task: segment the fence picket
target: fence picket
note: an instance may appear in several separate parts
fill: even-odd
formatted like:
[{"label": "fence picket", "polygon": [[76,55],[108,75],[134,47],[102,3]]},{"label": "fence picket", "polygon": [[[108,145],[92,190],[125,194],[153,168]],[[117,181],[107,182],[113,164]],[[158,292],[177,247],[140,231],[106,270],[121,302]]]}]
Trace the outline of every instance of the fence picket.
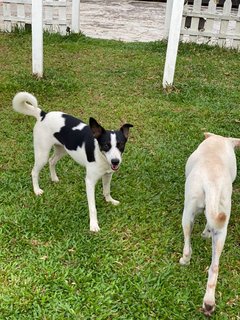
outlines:
[{"label": "fence picket", "polygon": [[19,27],[21,28],[25,26],[25,7],[23,3],[18,3],[17,6],[17,16],[19,21],[18,22]]},{"label": "fence picket", "polygon": [[65,3],[64,4],[64,5],[59,7],[58,9],[59,11],[59,32],[62,34],[66,34],[67,22],[67,10],[66,1],[64,0],[59,0]]},{"label": "fence picket", "polygon": [[[215,0],[210,0],[207,11],[212,17],[209,17],[206,21],[205,26],[205,30],[204,30],[206,34],[213,34],[214,32],[214,17],[216,13],[216,7],[217,5]],[[215,36],[211,37],[208,36],[207,42],[212,41],[212,38]]]},{"label": "fence picket", "polygon": [[228,16],[229,18],[222,18],[221,21],[220,25],[219,38],[218,43],[220,46],[224,46],[226,44],[226,40],[228,32],[229,22],[231,12],[232,5],[232,1],[230,0],[225,0],[223,10],[223,15]]},{"label": "fence picket", "polygon": [[4,23],[4,27],[7,32],[11,32],[12,28],[11,17],[11,7],[9,3],[3,3],[3,14],[5,17]]},{"label": "fence picket", "polygon": [[47,2],[44,7],[44,22],[46,29],[50,32],[51,32],[51,28],[49,28],[49,24],[51,27],[51,24],[53,20],[53,7],[48,5]]},{"label": "fence picket", "polygon": [[[190,41],[195,42],[196,42],[198,37],[197,38],[199,22],[200,21],[199,17],[192,17],[191,22],[191,24],[190,28],[193,32],[190,35]],[[193,10],[196,14],[200,14],[201,8],[201,4],[202,0],[195,0],[193,4]]]},{"label": "fence picket", "polygon": [[[240,8],[240,4],[239,4],[237,16],[239,19],[237,22],[236,20],[236,27],[235,25],[236,34],[239,34],[240,36]],[[240,47],[240,39],[233,39],[233,43],[232,44],[233,48],[238,49],[239,51]]]}]

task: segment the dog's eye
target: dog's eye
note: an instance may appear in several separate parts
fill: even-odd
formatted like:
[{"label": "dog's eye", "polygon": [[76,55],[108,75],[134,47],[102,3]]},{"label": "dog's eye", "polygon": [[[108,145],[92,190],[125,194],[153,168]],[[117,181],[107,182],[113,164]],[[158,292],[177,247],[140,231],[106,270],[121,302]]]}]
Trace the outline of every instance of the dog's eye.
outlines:
[{"label": "dog's eye", "polygon": [[111,144],[109,143],[105,143],[107,144],[103,145],[102,150],[106,152],[110,150],[111,146]]}]

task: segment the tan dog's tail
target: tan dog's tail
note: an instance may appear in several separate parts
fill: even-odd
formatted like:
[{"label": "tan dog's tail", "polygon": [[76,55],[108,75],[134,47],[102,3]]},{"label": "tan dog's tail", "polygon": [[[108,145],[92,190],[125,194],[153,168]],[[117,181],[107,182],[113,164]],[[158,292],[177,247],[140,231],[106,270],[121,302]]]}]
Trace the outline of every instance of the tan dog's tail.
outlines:
[{"label": "tan dog's tail", "polygon": [[216,214],[215,218],[216,224],[218,229],[221,229],[224,225],[226,221],[227,217],[227,215],[223,212],[219,212],[221,213]]},{"label": "tan dog's tail", "polygon": [[38,106],[38,103],[36,98],[31,94],[27,92],[18,92],[14,97],[12,103],[13,109],[18,112],[23,114],[33,116],[37,119],[41,118],[40,117],[41,110]]},{"label": "tan dog's tail", "polygon": [[223,212],[217,213],[219,212],[210,211],[207,216],[208,224],[215,229],[221,229],[223,228],[225,224],[227,219],[227,215]]},{"label": "tan dog's tail", "polygon": [[215,229],[222,229],[224,226],[226,222],[227,218],[227,214],[223,212],[219,211],[220,196],[216,190],[215,190],[214,194],[213,192],[209,190],[206,194],[206,216],[209,226]]}]

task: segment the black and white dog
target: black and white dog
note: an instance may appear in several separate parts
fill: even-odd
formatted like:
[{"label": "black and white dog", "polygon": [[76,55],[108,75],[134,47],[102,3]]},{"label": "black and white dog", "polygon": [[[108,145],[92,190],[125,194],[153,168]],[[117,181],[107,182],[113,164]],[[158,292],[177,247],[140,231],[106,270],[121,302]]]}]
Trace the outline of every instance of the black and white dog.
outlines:
[{"label": "black and white dog", "polygon": [[23,114],[34,116],[37,120],[33,131],[35,162],[32,171],[32,182],[35,195],[40,195],[44,192],[39,186],[39,173],[43,167],[48,161],[50,150],[54,145],[54,154],[49,160],[49,165],[52,182],[59,182],[55,169],[56,163],[63,155],[67,153],[79,164],[86,167],[86,176],[85,180],[90,219],[90,230],[97,233],[99,230],[95,200],[95,186],[98,180],[102,177],[103,189],[103,194],[107,202],[118,205],[118,201],[113,199],[110,194],[110,185],[113,172],[117,171],[122,161],[122,156],[129,133],[129,128],[134,126],[130,124],[124,124],[118,131],[110,131],[106,130],[91,117],[89,121],[89,126],[73,116],[60,112],[52,112],[46,113],[39,108],[37,100],[34,96],[26,92],[18,92],[13,99],[13,109]]}]

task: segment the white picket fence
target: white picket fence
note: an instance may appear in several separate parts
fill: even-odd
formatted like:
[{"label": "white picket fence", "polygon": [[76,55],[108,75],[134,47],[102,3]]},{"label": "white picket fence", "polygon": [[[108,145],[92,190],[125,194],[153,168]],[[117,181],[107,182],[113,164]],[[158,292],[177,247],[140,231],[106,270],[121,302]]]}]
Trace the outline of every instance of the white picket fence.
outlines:
[{"label": "white picket fence", "polygon": [[193,5],[185,4],[183,14],[182,25],[180,35],[180,40],[187,42],[187,41],[199,43],[206,43],[212,45],[217,45],[240,49],[240,4],[238,4],[238,8],[234,8],[231,0],[225,0],[223,7],[217,7],[217,0],[210,0],[208,6],[201,6],[202,0],[194,0]]},{"label": "white picket fence", "polygon": [[234,8],[231,0],[225,0],[223,8],[217,7],[217,0],[210,0],[207,7],[202,5],[202,0],[193,0],[193,5],[191,6],[184,0],[168,0],[167,3],[165,23],[165,36],[168,41],[166,57],[164,69],[163,82],[163,88],[167,88],[173,85],[174,76],[177,56],[179,40],[196,42],[200,43],[215,44],[235,48],[240,51],[240,4],[238,0],[237,8]]},{"label": "white picket fence", "polygon": [[[58,32],[64,35],[68,27],[71,28],[71,20],[72,0],[43,0],[43,26],[44,30],[51,32]],[[32,16],[31,12],[32,8],[32,0],[3,0],[3,15],[2,22],[0,26],[1,30],[10,32],[16,27],[24,28],[28,25],[32,25]]]}]

